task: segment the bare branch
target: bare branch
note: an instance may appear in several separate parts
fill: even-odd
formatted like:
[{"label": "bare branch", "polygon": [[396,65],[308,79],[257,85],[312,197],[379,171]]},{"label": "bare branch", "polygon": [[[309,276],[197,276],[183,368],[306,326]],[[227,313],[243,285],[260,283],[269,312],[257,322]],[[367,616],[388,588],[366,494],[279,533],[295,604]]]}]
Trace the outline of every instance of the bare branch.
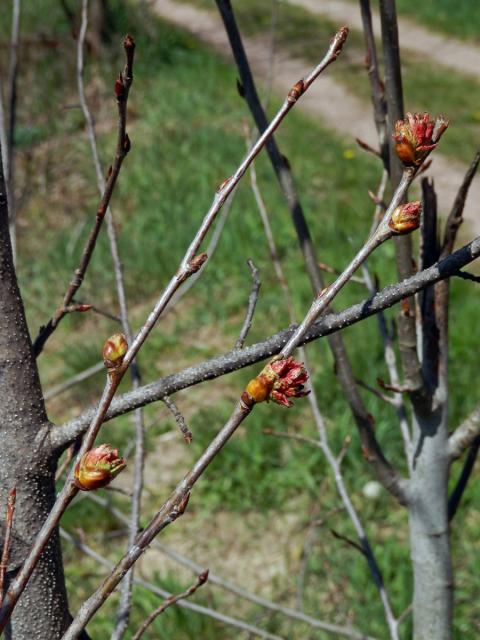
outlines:
[{"label": "bare branch", "polygon": [[[371,86],[371,92],[375,123],[380,145],[380,153],[376,153],[382,158],[385,168],[389,168],[389,148],[387,136],[387,128],[386,115],[387,111],[384,93],[384,88],[380,78],[376,46],[373,30],[371,11],[370,4],[370,0],[360,0],[361,15],[366,49],[365,63]],[[368,146],[368,150],[372,149]]]},{"label": "bare branch", "polygon": [[47,390],[44,394],[44,400],[48,400],[75,386],[79,383],[87,379],[100,372],[105,370],[105,366],[103,362],[99,362],[82,371],[64,382],[54,386]]},{"label": "bare branch", "polygon": [[479,283],[480,281],[480,276],[477,276],[468,272],[462,271],[458,271],[457,273],[453,274],[454,276],[459,278],[477,283]]},{"label": "bare branch", "polygon": [[251,259],[247,260],[247,261],[252,277],[252,287],[248,302],[247,313],[238,338],[235,344],[235,349],[242,349],[251,326],[259,294],[261,283],[258,274],[258,270]]},{"label": "bare branch", "polygon": [[[238,351],[232,351],[144,386],[137,391],[123,394],[115,399],[105,417],[108,420],[145,405],[160,400],[166,396],[204,381],[210,380],[253,364],[279,353],[282,347],[295,331],[293,326],[271,336],[261,342]],[[443,279],[450,277],[460,269],[480,256],[480,236],[430,268],[420,272],[398,284],[387,286],[375,295],[338,313],[330,313],[320,318],[307,333],[301,344],[306,344],[314,340],[341,330],[394,305],[414,293]],[[57,450],[62,450],[87,429],[95,409],[91,407],[76,418],[62,425],[41,433],[41,437],[48,440],[50,446]]]},{"label": "bare branch", "polygon": [[10,491],[8,495],[7,501],[5,533],[4,536],[2,553],[0,563],[0,606],[3,602],[4,584],[5,577],[9,562],[12,537],[13,520],[15,508],[16,494],[16,489],[14,486]]},{"label": "bare branch", "polygon": [[475,464],[480,446],[480,435],[475,438],[468,451],[467,457],[456,485],[449,498],[448,505],[448,516],[450,521],[454,518],[469,480]]},{"label": "bare branch", "polygon": [[[216,620],[223,623],[246,632],[253,635],[266,640],[284,640],[278,636],[271,634],[259,628],[232,617],[216,611],[212,609],[191,603],[187,601],[178,601],[178,606]],[[100,564],[111,570],[114,565],[103,556],[99,554],[89,547],[76,539],[64,530],[60,529],[61,537],[74,545],[85,554],[93,558]],[[172,594],[144,580],[138,578],[134,578],[134,583],[163,598],[171,597]],[[355,639],[362,640],[376,640],[358,635]]]},{"label": "bare branch", "polygon": [[184,416],[182,415],[175,402],[168,396],[164,396],[162,399],[165,404],[168,408],[174,417],[178,425],[186,443],[189,444],[192,442],[193,438],[192,434],[186,423]]},{"label": "bare branch", "polygon": [[472,445],[480,434],[480,405],[473,410],[473,411],[455,430],[450,436],[448,443],[448,450],[451,461],[460,457],[462,453]]},{"label": "bare branch", "polygon": [[66,310],[82,284],[96,245],[97,239],[101,228],[124,160],[130,149],[130,141],[126,132],[127,105],[130,88],[133,80],[133,61],[135,44],[128,35],[124,42],[126,61],[124,71],[119,76],[115,84],[115,90],[119,121],[117,143],[115,157],[109,173],[96,215],[95,222],[84,247],[80,261],[78,266],[64,296],[62,304],[45,326],[41,328],[38,335],[33,344],[33,349],[36,356],[40,354],[46,342],[66,314]]},{"label": "bare branch", "polygon": [[[272,612],[281,614],[291,619],[308,625],[313,629],[319,629],[340,636],[350,638],[354,640],[372,640],[371,638],[351,629],[328,623],[291,608],[285,607],[247,591],[229,580],[225,579],[209,571],[209,584],[214,584],[228,591],[241,598],[267,609]],[[202,572],[205,568],[177,551],[155,539],[151,545],[173,560],[197,574]],[[104,507],[122,523],[128,523],[128,518],[104,499],[95,494],[87,494],[90,499]]]},{"label": "bare branch", "polygon": [[139,640],[146,630],[153,622],[161,614],[169,607],[179,602],[190,597],[203,585],[208,581],[208,570],[207,570],[197,576],[195,583],[182,593],[176,595],[172,595],[165,599],[163,603],[155,610],[151,613],[132,637],[132,640]]},{"label": "bare branch", "polygon": [[[82,18],[80,31],[77,44],[77,83],[80,102],[87,128],[93,162],[96,174],[98,189],[101,197],[106,188],[106,184],[101,167],[93,119],[86,98],[83,78],[84,62],[84,46],[88,23],[88,0],[82,0]],[[129,530],[128,546],[133,544],[139,529],[141,502],[143,487],[144,455],[144,425],[143,412],[140,408],[133,413],[135,432],[134,482],[131,506],[131,519]],[[111,209],[107,204],[107,231],[113,263],[120,310],[120,321],[128,343],[132,342],[133,335],[129,321],[123,270],[119,252],[117,234]],[[117,622],[111,640],[121,640],[128,625],[132,599],[132,590],[133,570],[126,575],[122,587],[122,591],[117,614]],[[140,372],[136,361],[132,359],[132,365],[130,369],[133,390],[140,388]]]},{"label": "bare branch", "polygon": [[480,160],[480,151],[478,151],[475,156],[466,174],[457,194],[453,205],[445,225],[443,243],[441,251],[441,257],[444,257],[452,252],[458,230],[463,221],[463,212],[469,189],[477,170]]}]

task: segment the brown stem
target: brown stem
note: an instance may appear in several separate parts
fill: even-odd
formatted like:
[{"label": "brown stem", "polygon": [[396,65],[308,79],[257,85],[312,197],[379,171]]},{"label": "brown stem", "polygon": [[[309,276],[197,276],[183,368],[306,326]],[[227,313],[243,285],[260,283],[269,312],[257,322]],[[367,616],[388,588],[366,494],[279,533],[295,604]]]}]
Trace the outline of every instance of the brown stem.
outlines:
[{"label": "brown stem", "polygon": [[252,277],[252,287],[249,297],[246,315],[238,338],[235,344],[235,349],[242,349],[251,326],[259,294],[261,283],[258,274],[258,270],[251,259],[247,260],[247,261]]},{"label": "brown stem", "polygon": [[0,606],[3,601],[4,584],[5,576],[8,567],[10,555],[11,542],[16,496],[16,489],[14,486],[10,491],[8,495],[7,501],[6,518],[5,531],[3,543],[3,548],[0,563]]},{"label": "brown stem", "polygon": [[163,603],[149,615],[139,628],[136,633],[132,636],[132,640],[139,640],[146,630],[154,621],[161,614],[169,607],[175,604],[180,600],[186,599],[190,597],[203,585],[208,581],[208,569],[197,576],[195,583],[182,593],[176,595],[172,595],[165,599]]},{"label": "brown stem", "polygon": [[130,149],[130,141],[126,132],[127,105],[129,92],[133,79],[134,42],[131,37],[127,36],[124,41],[126,61],[123,73],[120,74],[115,84],[115,89],[118,113],[118,133],[115,157],[109,173],[97,211],[94,224],[84,247],[79,264],[75,270],[74,275],[64,295],[63,302],[50,319],[40,330],[33,344],[34,354],[38,357],[48,339],[55,330],[59,323],[66,314],[65,310],[69,305],[82,284],[94,250],[123,162]]}]

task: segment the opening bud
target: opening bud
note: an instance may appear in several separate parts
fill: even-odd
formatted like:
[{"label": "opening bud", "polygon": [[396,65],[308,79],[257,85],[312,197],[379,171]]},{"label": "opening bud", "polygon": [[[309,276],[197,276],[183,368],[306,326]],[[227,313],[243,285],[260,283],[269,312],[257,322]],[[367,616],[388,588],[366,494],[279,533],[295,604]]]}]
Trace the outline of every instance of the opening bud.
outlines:
[{"label": "opening bud", "polygon": [[308,374],[303,364],[296,361],[291,357],[278,360],[276,360],[266,365],[259,375],[248,383],[245,392],[248,401],[255,403],[272,400],[278,404],[288,407],[293,406],[290,398],[306,396],[309,392],[304,390],[304,385],[308,379]]},{"label": "opening bud", "polygon": [[84,454],[75,467],[74,474],[74,483],[77,488],[83,491],[88,491],[97,489],[108,485],[126,466],[125,460],[118,456],[118,450],[114,449],[108,444],[102,444]]},{"label": "opening bud", "polygon": [[414,201],[397,207],[392,214],[388,223],[391,230],[397,234],[405,234],[415,230],[419,227],[422,208],[420,201]]},{"label": "opening bud", "polygon": [[431,120],[429,113],[419,114],[415,114],[407,113],[406,119],[397,121],[395,127],[395,132],[393,136],[396,152],[401,161],[407,166],[419,166],[430,152],[435,148],[440,137],[435,130],[439,125],[442,129],[441,134],[449,124],[443,118],[438,126],[436,121]]},{"label": "opening bud", "polygon": [[122,364],[124,357],[128,350],[128,344],[125,335],[122,333],[116,333],[109,338],[104,344],[102,353],[105,366],[109,369],[116,369]]}]

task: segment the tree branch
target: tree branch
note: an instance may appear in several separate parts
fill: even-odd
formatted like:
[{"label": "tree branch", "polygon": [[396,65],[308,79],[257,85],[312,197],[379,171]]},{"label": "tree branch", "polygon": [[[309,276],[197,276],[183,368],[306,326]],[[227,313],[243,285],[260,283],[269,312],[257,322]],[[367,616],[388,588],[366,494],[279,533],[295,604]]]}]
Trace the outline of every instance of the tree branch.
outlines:
[{"label": "tree branch", "polygon": [[480,406],[477,406],[473,411],[455,430],[449,437],[448,446],[448,450],[451,461],[459,458],[463,452],[471,446],[480,434]]},{"label": "tree branch", "polygon": [[449,498],[448,503],[448,516],[450,522],[453,519],[456,513],[462,497],[466,488],[472,472],[474,468],[480,446],[480,434],[474,440],[468,452],[468,454],[456,485]]},{"label": "tree branch", "polygon": [[259,294],[261,283],[258,274],[259,272],[250,258],[247,262],[252,276],[252,286],[248,301],[247,313],[238,338],[235,344],[235,349],[242,349],[251,326]]},{"label": "tree branch", "polygon": [[[108,420],[153,402],[161,400],[164,396],[251,365],[279,353],[282,347],[293,334],[296,326],[291,326],[259,343],[246,347],[240,351],[231,351],[212,359],[185,369],[178,373],[166,377],[142,387],[136,392],[129,392],[116,397],[104,419]],[[390,307],[424,288],[453,275],[460,269],[480,256],[480,236],[471,242],[430,268],[416,274],[399,283],[386,287],[376,294],[338,313],[330,313],[320,318],[307,333],[302,343],[304,344],[339,331],[379,312]],[[79,416],[68,422],[42,433],[41,437],[57,451],[61,451],[85,431],[93,415],[94,407],[90,407]],[[458,455],[471,443],[469,442]]]},{"label": "tree branch", "polygon": [[195,583],[183,592],[176,595],[172,595],[165,599],[163,603],[148,616],[137,631],[132,637],[132,640],[139,640],[146,630],[154,621],[161,614],[169,607],[179,602],[190,597],[203,585],[208,581],[208,569],[197,576]]},{"label": "tree branch", "polygon": [[81,286],[92,257],[101,228],[124,160],[130,149],[130,141],[126,132],[127,107],[128,97],[133,78],[134,41],[128,35],[124,42],[126,61],[124,71],[119,76],[115,84],[115,90],[118,113],[118,133],[115,157],[109,173],[97,211],[95,222],[84,247],[80,262],[66,291],[61,305],[56,311],[46,325],[41,328],[33,344],[34,355],[38,357],[48,339],[55,330],[59,323],[66,314],[66,309]]},{"label": "tree branch", "polygon": [[[178,606],[197,613],[204,616],[209,617],[222,623],[241,630],[245,632],[266,640],[284,640],[278,636],[271,634],[259,628],[242,621],[209,608],[194,604],[187,601],[178,601]],[[98,553],[69,534],[64,529],[60,530],[61,537],[72,544],[85,554],[91,557],[103,566],[110,570],[115,566],[103,556]],[[172,594],[144,580],[138,578],[134,578],[134,583],[163,598],[169,598]],[[358,640],[376,640],[357,635]]]},{"label": "tree branch", "polygon": [[[249,592],[236,584],[209,571],[209,584],[213,584],[245,600],[275,613],[283,615],[292,620],[306,624],[313,629],[318,629],[332,634],[357,640],[372,640],[369,636],[365,636],[359,632],[323,621],[291,608],[286,607]],[[153,540],[152,546],[168,557],[197,574],[202,572],[205,568],[177,551],[157,540]],[[119,522],[128,523],[128,518],[118,509],[114,507],[106,500],[95,494],[87,494],[90,499],[106,508]]]}]

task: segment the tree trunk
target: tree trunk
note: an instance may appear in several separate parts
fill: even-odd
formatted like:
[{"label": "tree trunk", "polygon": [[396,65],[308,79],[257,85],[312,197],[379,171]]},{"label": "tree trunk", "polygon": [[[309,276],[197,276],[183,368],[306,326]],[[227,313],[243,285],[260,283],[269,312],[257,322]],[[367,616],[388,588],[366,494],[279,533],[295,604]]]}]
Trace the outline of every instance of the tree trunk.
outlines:
[{"label": "tree trunk", "polygon": [[412,477],[412,500],[409,506],[409,514],[411,549],[414,583],[413,605],[414,640],[451,640],[452,636],[453,587],[448,516],[448,480],[449,464],[447,450],[448,428],[447,430],[446,406],[442,406],[425,417],[414,416],[414,440],[416,449]]},{"label": "tree trunk", "polygon": [[[22,302],[13,265],[8,223],[8,209],[2,163],[0,155],[0,396],[0,513],[5,514],[7,491],[16,485],[17,495],[13,532],[14,536],[7,580],[11,579],[54,503],[56,459],[36,436],[48,423],[35,360],[33,356]],[[68,607],[58,533],[52,538],[15,610],[4,637],[16,640],[54,640],[61,637],[69,622]]]}]

